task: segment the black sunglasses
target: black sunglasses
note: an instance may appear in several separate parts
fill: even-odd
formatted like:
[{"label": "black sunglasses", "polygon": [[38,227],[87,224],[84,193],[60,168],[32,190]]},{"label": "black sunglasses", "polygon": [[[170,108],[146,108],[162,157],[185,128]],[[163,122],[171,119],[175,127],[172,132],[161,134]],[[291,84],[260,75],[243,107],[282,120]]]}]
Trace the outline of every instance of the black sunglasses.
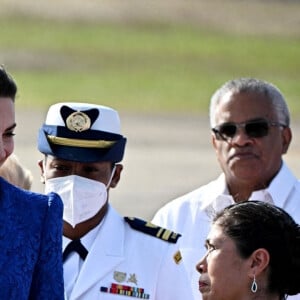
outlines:
[{"label": "black sunglasses", "polygon": [[251,121],[239,123],[227,122],[229,123],[224,123],[213,128],[212,129],[217,139],[227,141],[235,136],[237,132],[238,128],[243,128],[244,132],[246,133],[248,137],[253,138],[260,138],[268,135],[270,126],[285,127],[287,126],[283,124],[278,122],[271,122],[264,120],[257,120],[255,121]]}]

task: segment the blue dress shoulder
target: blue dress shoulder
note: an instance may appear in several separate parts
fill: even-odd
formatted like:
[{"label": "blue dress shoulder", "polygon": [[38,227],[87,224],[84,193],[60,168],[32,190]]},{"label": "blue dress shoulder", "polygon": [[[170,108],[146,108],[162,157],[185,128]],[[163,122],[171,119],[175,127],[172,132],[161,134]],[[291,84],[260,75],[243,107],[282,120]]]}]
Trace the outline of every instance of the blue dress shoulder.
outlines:
[{"label": "blue dress shoulder", "polygon": [[62,248],[62,221],[63,205],[61,200],[58,195],[52,193],[48,195],[43,195],[20,189],[0,178],[0,286],[0,300],[21,300],[30,299],[49,300],[60,300],[64,299],[63,285]]}]

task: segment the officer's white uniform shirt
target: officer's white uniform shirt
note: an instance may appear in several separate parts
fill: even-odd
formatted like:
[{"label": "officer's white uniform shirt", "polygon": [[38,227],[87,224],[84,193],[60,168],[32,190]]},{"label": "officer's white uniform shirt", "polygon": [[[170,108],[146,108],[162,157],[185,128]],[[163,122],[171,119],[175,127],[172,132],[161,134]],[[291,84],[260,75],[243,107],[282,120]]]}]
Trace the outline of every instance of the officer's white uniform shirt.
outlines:
[{"label": "officer's white uniform shirt", "polygon": [[118,300],[139,299],[133,297],[117,294],[109,293],[111,286],[118,284],[126,287],[142,288],[145,296],[144,299],[161,300],[187,300],[192,299],[192,294],[188,277],[185,271],[183,263],[176,264],[174,257],[178,250],[178,241],[176,244],[165,241],[134,229],[109,205],[108,212],[99,230],[95,230],[94,240],[90,246],[86,244],[84,238],[80,240],[88,248],[89,252],[84,262],[83,262],[76,281],[72,290],[68,292],[67,300],[94,300],[101,299]]},{"label": "officer's white uniform shirt", "polygon": [[[152,221],[155,224],[183,234],[179,241],[181,254],[182,254],[184,263],[189,274],[195,299],[201,297],[199,292],[197,282],[200,276],[195,269],[195,266],[205,254],[205,249],[204,244],[210,228],[210,224],[216,212],[220,211],[227,206],[234,203],[232,196],[228,192],[226,185],[224,174],[221,174],[217,179],[187,194],[168,203],[157,212]],[[288,168],[284,162],[280,170],[267,189],[257,191],[253,192],[249,200],[259,200],[271,203],[286,210],[294,219],[298,223],[300,223],[300,182],[292,173]],[[291,296],[287,299],[300,300],[300,293],[296,296]]]},{"label": "officer's white uniform shirt", "polygon": [[[75,283],[77,280],[80,270],[82,266],[83,262],[78,253],[72,252],[65,261],[63,265],[64,275],[65,297],[67,299],[69,298],[72,291]],[[89,252],[91,248],[93,243],[95,240],[100,227],[103,222],[99,224],[80,239],[82,244],[87,250]],[[62,245],[64,250],[72,240],[64,236],[63,235],[63,240]]]}]

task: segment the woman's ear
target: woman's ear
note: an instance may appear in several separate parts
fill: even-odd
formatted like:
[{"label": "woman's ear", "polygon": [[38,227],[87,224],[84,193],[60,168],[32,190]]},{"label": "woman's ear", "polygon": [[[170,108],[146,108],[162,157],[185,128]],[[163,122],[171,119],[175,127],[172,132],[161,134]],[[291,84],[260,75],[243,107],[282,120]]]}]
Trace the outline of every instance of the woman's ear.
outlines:
[{"label": "woman's ear", "polygon": [[250,259],[250,264],[249,275],[250,277],[257,276],[267,269],[269,265],[270,260],[270,256],[268,251],[267,250],[263,248],[259,248],[252,253]]},{"label": "woman's ear", "polygon": [[115,188],[120,180],[121,176],[121,173],[123,169],[123,165],[121,164],[116,164],[115,166],[115,170],[114,175],[112,179],[110,184],[110,188]]}]

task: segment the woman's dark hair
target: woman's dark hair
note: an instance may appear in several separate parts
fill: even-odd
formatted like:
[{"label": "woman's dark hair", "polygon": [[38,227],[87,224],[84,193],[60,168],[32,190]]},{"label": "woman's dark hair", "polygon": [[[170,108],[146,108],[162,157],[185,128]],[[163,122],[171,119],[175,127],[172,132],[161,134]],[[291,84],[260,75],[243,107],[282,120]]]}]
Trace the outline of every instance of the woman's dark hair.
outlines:
[{"label": "woman's dark hair", "polygon": [[8,74],[3,66],[0,66],[0,97],[7,97],[11,98],[14,102],[17,91],[17,86],[13,78]]},{"label": "woman's dark hair", "polygon": [[248,258],[257,248],[263,248],[267,250],[270,256],[269,271],[269,290],[280,294],[280,299],[284,299],[285,295],[294,295],[300,292],[300,226],[293,220],[291,216],[282,209],[270,204],[259,201],[248,201],[236,204],[227,207],[214,218],[214,224],[221,226],[224,233],[234,241],[240,254],[244,258]]}]

